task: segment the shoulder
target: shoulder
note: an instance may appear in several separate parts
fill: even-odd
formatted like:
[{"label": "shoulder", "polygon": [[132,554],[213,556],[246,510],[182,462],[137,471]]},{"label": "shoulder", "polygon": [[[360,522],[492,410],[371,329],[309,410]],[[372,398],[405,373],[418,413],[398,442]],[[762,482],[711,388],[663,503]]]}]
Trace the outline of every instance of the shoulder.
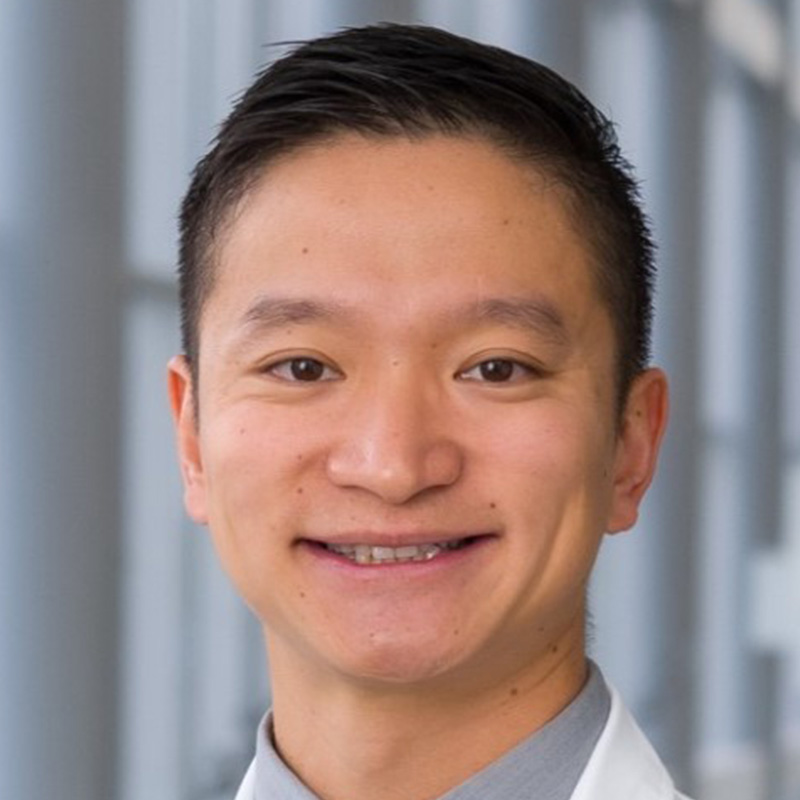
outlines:
[{"label": "shoulder", "polygon": [[664,765],[613,687],[609,687],[611,694],[611,708],[608,721],[571,799],[572,800],[690,800],[677,792]]}]

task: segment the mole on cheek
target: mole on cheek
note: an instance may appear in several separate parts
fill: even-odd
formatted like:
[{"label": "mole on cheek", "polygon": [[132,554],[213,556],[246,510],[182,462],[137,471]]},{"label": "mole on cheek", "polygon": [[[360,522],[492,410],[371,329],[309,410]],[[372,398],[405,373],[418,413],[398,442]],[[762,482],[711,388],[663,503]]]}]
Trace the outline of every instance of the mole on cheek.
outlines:
[{"label": "mole on cheek", "polygon": [[296,491],[297,494],[300,495],[304,493],[304,491],[303,487],[298,487]]}]

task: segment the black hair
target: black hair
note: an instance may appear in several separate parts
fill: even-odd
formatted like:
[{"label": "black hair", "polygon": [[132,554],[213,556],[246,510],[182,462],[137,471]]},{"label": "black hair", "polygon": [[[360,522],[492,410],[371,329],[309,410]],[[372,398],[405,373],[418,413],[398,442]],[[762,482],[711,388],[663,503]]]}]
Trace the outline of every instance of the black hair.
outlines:
[{"label": "black hair", "polygon": [[619,397],[624,398],[633,377],[647,365],[650,347],[655,248],[630,165],[622,156],[613,125],[576,87],[545,66],[515,54],[430,27],[384,24],[349,29],[296,45],[290,53],[267,67],[244,93],[221,128],[210,152],[198,163],[180,212],[179,280],[183,345],[196,380],[200,317],[213,283],[216,266],[215,245],[236,207],[269,164],[304,147],[351,132],[371,137],[423,138],[435,135],[483,138],[516,159],[534,166],[561,186],[573,223],[586,240],[597,278],[598,290],[610,313],[616,337]]}]

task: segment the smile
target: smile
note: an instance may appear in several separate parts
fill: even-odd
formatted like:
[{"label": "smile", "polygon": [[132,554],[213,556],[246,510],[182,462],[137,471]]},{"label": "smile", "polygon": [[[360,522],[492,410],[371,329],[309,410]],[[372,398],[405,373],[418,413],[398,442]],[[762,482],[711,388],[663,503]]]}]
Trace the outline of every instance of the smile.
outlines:
[{"label": "smile", "polygon": [[392,547],[364,544],[323,544],[328,551],[346,558],[354,563],[365,565],[372,564],[403,563],[410,562],[424,562],[432,560],[444,552],[455,550],[462,548],[472,541],[471,537],[445,542]]}]

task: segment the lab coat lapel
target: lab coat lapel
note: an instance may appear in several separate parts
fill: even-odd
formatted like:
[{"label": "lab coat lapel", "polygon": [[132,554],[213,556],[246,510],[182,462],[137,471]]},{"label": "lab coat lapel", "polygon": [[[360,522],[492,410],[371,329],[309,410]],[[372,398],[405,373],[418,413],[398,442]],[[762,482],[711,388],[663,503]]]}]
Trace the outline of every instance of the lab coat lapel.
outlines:
[{"label": "lab coat lapel", "polygon": [[570,800],[688,800],[677,792],[663,764],[613,688],[609,687],[612,695],[611,711],[605,728]]}]

